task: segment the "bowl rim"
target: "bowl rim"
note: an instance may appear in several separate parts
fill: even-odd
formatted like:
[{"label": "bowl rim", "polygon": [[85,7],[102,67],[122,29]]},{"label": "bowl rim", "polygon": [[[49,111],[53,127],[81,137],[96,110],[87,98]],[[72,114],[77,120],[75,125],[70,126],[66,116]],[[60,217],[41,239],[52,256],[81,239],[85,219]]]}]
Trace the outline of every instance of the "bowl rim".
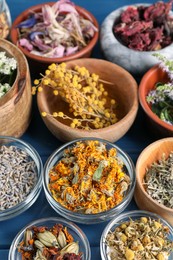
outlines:
[{"label": "bowl rim", "polygon": [[109,231],[110,229],[111,231],[112,227],[117,226],[119,220],[119,223],[123,223],[124,219],[128,218],[132,218],[135,217],[139,218],[144,216],[153,218],[154,219],[160,219],[162,223],[168,227],[170,231],[171,238],[173,241],[173,227],[163,218],[159,215],[155,213],[143,210],[131,210],[133,211],[128,211],[120,214],[114,218],[110,221],[108,223],[104,229],[101,236],[100,241],[100,250],[101,256],[104,256],[104,258],[101,258],[106,260],[109,258],[105,258],[105,253],[103,249],[103,247],[105,244],[105,238]]},{"label": "bowl rim", "polygon": [[[1,211],[0,212],[0,221],[6,220],[10,218],[12,218],[22,213],[26,210],[35,202],[34,197],[36,200],[41,191],[42,187],[42,180],[43,164],[41,158],[39,154],[33,146],[27,142],[22,140],[21,139],[9,136],[0,136],[0,140],[6,139],[19,144],[21,145],[20,149],[24,149],[21,147],[23,147],[33,153],[34,156],[33,157],[26,151],[27,154],[31,157],[34,162],[37,160],[38,161],[37,174],[38,178],[36,183],[34,187],[24,200],[23,200],[14,206],[5,210]],[[35,159],[34,157],[35,155]]]},{"label": "bowl rim", "polygon": [[[66,214],[71,216],[72,215],[77,218],[84,217],[89,220],[95,220],[95,219],[103,217],[103,216],[113,214],[115,210],[119,207],[121,209],[120,212],[125,209],[122,207],[125,205],[127,206],[130,202],[133,196],[136,183],[136,179],[135,168],[134,164],[130,156],[120,148],[120,147],[113,143],[104,139],[93,137],[86,137],[82,138],[79,138],[66,143],[62,145],[53,152],[48,158],[44,166],[43,175],[43,188],[47,199],[50,204],[49,200],[53,200],[54,202],[58,207],[58,211],[61,210]],[[117,149],[118,150],[116,151],[121,153],[121,157],[125,158],[126,165],[128,164],[132,173],[130,177],[131,182],[130,183],[130,187],[127,194],[119,204],[118,204],[114,207],[106,211],[101,212],[99,213],[85,214],[72,211],[64,207],[54,199],[50,193],[49,189],[47,186],[46,179],[46,175],[48,171],[50,168],[49,164],[57,154],[63,152],[66,148],[71,146],[78,142],[82,141],[86,141],[88,140],[98,140],[98,141],[106,144]],[[84,222],[79,222],[82,223]]]},{"label": "bowl rim", "polygon": [[[114,10],[106,16],[101,25],[100,30],[100,35],[102,35],[102,30],[104,26],[106,27],[106,31],[110,33],[109,41],[110,39],[111,41],[111,43],[115,43],[119,44],[120,47],[121,45],[122,50],[128,50],[131,55],[140,53],[145,55],[146,54],[152,54],[158,52],[156,51],[140,51],[133,49],[128,48],[128,47],[120,42],[114,34],[113,31],[113,26],[115,22],[115,18],[116,19],[120,16],[117,14],[120,14],[127,9],[127,8],[132,6],[136,7],[143,6],[147,6],[145,7],[152,5],[152,3],[136,3],[132,4],[124,5]],[[165,47],[159,50],[160,53],[164,52],[164,50],[165,50],[171,46],[173,46],[173,41],[172,43]],[[173,16],[173,11],[171,11],[170,12]],[[101,44],[102,46],[102,42],[101,40]]]},{"label": "bowl rim", "polygon": [[[134,101],[130,109],[120,120],[113,124],[109,126],[107,126],[103,128],[88,130],[83,129],[73,128],[73,132],[80,133],[91,133],[91,131],[94,133],[101,133],[106,131],[109,132],[112,128],[112,127],[121,125],[122,124],[131,116],[135,114],[136,115],[138,111],[139,104],[138,99],[138,85],[135,79],[127,70],[120,66],[109,61],[101,59],[93,58],[84,58],[80,59],[76,59],[72,61],[70,60],[65,63],[68,65],[68,63],[80,60],[93,62],[92,61],[104,62],[106,67],[106,64],[110,63],[114,68],[115,66],[115,70],[118,68],[121,72],[125,74],[129,77],[130,77],[131,82],[133,82]],[[66,129],[67,131],[71,131],[72,129],[70,126],[61,122],[55,118],[51,116],[47,115],[49,121],[54,125],[57,127],[59,127],[62,129]],[[38,96],[43,94],[42,93],[42,92],[38,93],[37,94],[37,105],[41,97]]]},{"label": "bowl rim", "polygon": [[[156,64],[156,65],[149,69],[143,76],[139,84],[139,92],[138,90],[139,101],[143,109],[150,119],[151,119],[156,123],[164,128],[173,132],[173,125],[171,125],[165,122],[158,117],[151,109],[149,105],[146,100],[146,95],[144,95],[145,87],[146,86],[148,81],[149,81],[151,76],[160,69],[159,64]],[[153,87],[154,89],[154,86]]]},{"label": "bowl rim", "polygon": [[75,53],[70,55],[57,58],[52,58],[44,57],[37,55],[31,53],[23,47],[18,44],[18,30],[16,27],[19,23],[23,21],[23,17],[27,17],[31,10],[32,11],[38,11],[40,10],[42,6],[55,4],[57,2],[46,2],[39,4],[35,5],[28,8],[18,15],[12,24],[10,32],[10,37],[12,42],[17,45],[20,50],[25,54],[27,58],[40,62],[45,63],[49,63],[53,62],[57,63],[64,62],[69,60],[76,59],[86,54],[87,52],[92,50],[97,42],[99,37],[99,23],[98,22],[94,15],[86,9],[80,6],[76,5],[75,4],[75,9],[81,14],[90,18],[89,20],[92,21],[92,22],[97,29],[98,31],[95,31],[94,35],[87,46],[84,47],[79,51]]},{"label": "bowl rim", "polygon": [[86,256],[87,256],[86,260],[90,260],[91,258],[91,250],[89,241],[83,230],[77,225],[71,221],[65,219],[61,217],[47,217],[38,219],[32,221],[27,224],[21,229],[19,231],[14,238],[10,247],[9,252],[8,260],[11,260],[12,254],[16,248],[14,248],[16,244],[16,240],[20,238],[23,234],[26,229],[34,225],[38,225],[44,222],[51,222],[60,223],[67,226],[69,228],[80,238],[82,242],[86,252]]},{"label": "bowl rim", "polygon": [[[173,208],[166,207],[165,205],[159,203],[150,196],[145,190],[142,184],[142,181],[140,177],[139,178],[138,170],[141,158],[142,158],[144,154],[148,152],[148,149],[152,148],[150,147],[155,147],[162,143],[166,141],[172,143],[172,147],[173,145],[173,137],[166,137],[168,138],[163,138],[156,141],[150,144],[143,150],[142,151],[137,159],[136,164],[136,168],[135,166],[136,172],[136,185],[139,185],[140,190],[143,194],[143,196],[147,197],[147,199],[157,206],[161,210],[165,210],[170,213],[173,214]],[[159,149],[158,147],[157,149]]]}]

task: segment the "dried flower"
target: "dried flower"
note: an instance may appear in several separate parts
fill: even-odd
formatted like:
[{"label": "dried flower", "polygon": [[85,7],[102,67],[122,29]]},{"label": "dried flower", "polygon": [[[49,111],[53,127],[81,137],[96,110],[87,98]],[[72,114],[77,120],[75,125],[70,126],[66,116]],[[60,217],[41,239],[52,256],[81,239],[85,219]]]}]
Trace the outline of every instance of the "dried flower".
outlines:
[{"label": "dried flower", "polygon": [[168,83],[166,83],[158,82],[152,90],[147,94],[146,99],[146,100],[151,106],[152,111],[162,120],[167,123],[171,125],[173,125],[173,60],[169,60],[164,56],[158,53],[156,53],[152,55],[159,59],[160,63],[160,67],[167,73],[170,80]]},{"label": "dried flower", "polygon": [[13,58],[8,57],[6,53],[4,52],[0,52],[0,97],[4,96],[10,89],[11,88],[16,76],[17,68],[17,61],[12,57]]},{"label": "dried flower", "polygon": [[[51,64],[45,74],[42,79],[33,81],[38,85],[33,89],[33,93],[35,93],[36,89],[48,87],[53,89],[53,93],[55,96],[59,95],[64,101],[69,104],[69,115],[64,114],[62,111],[57,111],[53,112],[52,116],[56,118],[56,117],[60,117],[66,120],[66,119],[71,120],[71,128],[94,129],[106,127],[117,122],[118,120],[115,111],[117,104],[116,100],[110,98],[107,91],[106,92],[103,83],[113,84],[102,80],[95,73],[91,73],[84,67],[74,66],[76,67],[69,70],[64,62],[60,64]],[[41,116],[46,116],[48,112],[43,111]]]},{"label": "dried flower", "polygon": [[52,57],[56,57],[56,58],[70,55],[75,53],[83,48],[90,42],[94,35],[97,29],[91,21],[81,16],[76,9],[74,3],[68,0],[59,0],[51,6],[47,4],[43,5],[41,11],[37,13],[31,13],[31,16],[26,20],[22,22],[17,26],[19,29],[19,44],[28,50],[29,52],[33,54],[51,58]]},{"label": "dried flower", "polygon": [[173,251],[173,242],[168,238],[169,234],[169,230],[168,227],[162,224],[158,218],[158,220],[147,217],[143,217],[135,220],[130,218],[129,220],[119,224],[115,229],[110,231],[105,238],[105,242],[108,247],[108,254],[111,260],[123,260],[154,259],[161,259],[166,260]]},{"label": "dried flower", "polygon": [[123,162],[118,158],[116,149],[114,148],[108,150],[105,144],[94,140],[83,141],[77,142],[74,146],[65,150],[63,157],[49,172],[49,188],[53,198],[63,206],[73,211],[87,214],[103,212],[112,208],[120,203],[123,199],[128,189],[130,182],[130,178],[125,172]]}]

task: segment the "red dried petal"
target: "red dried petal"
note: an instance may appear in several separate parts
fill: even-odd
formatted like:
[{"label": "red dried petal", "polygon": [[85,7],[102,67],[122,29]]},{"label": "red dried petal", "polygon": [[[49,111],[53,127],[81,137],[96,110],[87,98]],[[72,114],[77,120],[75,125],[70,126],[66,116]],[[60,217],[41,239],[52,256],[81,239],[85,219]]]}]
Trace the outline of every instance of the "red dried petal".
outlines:
[{"label": "red dried petal", "polygon": [[122,11],[121,18],[121,22],[126,23],[130,23],[130,22],[139,20],[139,13],[137,7],[131,6],[129,7],[123,12]]}]

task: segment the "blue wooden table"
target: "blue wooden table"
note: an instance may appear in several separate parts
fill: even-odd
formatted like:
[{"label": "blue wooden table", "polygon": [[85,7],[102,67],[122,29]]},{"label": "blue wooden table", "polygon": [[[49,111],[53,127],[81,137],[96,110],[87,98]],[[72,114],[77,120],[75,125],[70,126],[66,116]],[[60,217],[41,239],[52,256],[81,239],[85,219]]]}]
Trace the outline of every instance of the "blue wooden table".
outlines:
[{"label": "blue wooden table", "polygon": [[[42,192],[33,206],[24,213],[12,219],[6,221],[0,222],[0,260],[4,260],[8,259],[8,253],[10,245],[14,237],[19,231],[24,226],[35,219],[52,216],[57,216],[57,214],[49,205],[42,190]],[[36,101],[34,99],[33,108],[33,114],[31,123],[28,129],[21,139],[28,142],[37,150],[41,157],[43,162],[44,163],[52,152],[62,144],[62,143],[51,134],[44,124],[38,112]],[[151,133],[147,127],[144,114],[141,108],[140,108],[136,119],[133,125],[126,135],[115,143],[121,148],[126,151],[135,163],[141,151],[149,144],[158,138]],[[132,1],[122,0],[121,1],[115,0],[75,0],[75,4],[82,6],[94,14],[100,25],[107,15],[114,10],[124,5],[136,3],[140,3],[140,1],[130,0]],[[99,244],[101,234],[107,223],[106,221],[104,223],[92,225],[79,225],[88,237],[91,246],[92,260],[101,260]],[[11,14],[13,20],[24,10],[30,6],[44,2],[48,2],[43,0],[7,0]],[[103,58],[100,48],[99,41],[93,52],[92,57],[99,58]],[[133,199],[132,201],[126,210],[129,210],[138,209]],[[155,1],[146,1],[149,3],[153,3]]]}]

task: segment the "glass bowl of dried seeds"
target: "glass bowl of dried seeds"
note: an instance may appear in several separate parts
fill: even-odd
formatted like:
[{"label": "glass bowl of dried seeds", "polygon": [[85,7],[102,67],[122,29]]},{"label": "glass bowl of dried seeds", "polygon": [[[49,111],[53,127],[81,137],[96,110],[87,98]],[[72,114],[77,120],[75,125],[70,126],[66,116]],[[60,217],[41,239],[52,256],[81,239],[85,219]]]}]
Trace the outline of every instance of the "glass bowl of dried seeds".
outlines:
[{"label": "glass bowl of dried seeds", "polygon": [[35,149],[29,144],[19,139],[12,137],[4,136],[0,136],[0,194],[1,199],[0,204],[0,221],[9,219],[16,216],[20,214],[26,210],[35,202],[39,195],[42,187],[42,173],[43,167],[41,159],[39,155]]},{"label": "glass bowl of dried seeds", "polygon": [[108,223],[103,232],[101,237],[100,244],[100,248],[101,256],[102,260],[120,260],[147,259],[158,259],[169,260],[173,259],[173,228],[170,224],[157,214],[146,211],[136,210],[135,211],[131,211],[121,214]]},{"label": "glass bowl of dried seeds", "polygon": [[135,184],[135,172],[133,163],[131,159],[127,154],[114,144],[102,139],[89,137],[74,140],[61,146],[61,147],[54,151],[47,161],[44,168],[43,185],[46,197],[49,203],[54,210],[62,216],[75,222],[86,224],[94,224],[109,220],[124,210],[130,202],[133,196]]},{"label": "glass bowl of dried seeds", "polygon": [[82,230],[75,224],[62,218],[50,217],[36,220],[32,222],[26,226],[17,234],[12,243],[10,249],[9,253],[8,260],[13,260],[26,259],[26,254],[29,259],[49,259],[64,259],[91,260],[91,252],[89,242],[86,236]]},{"label": "glass bowl of dried seeds", "polygon": [[136,184],[134,196],[139,209],[143,210],[147,210],[155,213],[160,215],[165,219],[173,226],[173,137],[168,137],[156,141],[147,146],[141,153],[138,158],[136,164]]}]

